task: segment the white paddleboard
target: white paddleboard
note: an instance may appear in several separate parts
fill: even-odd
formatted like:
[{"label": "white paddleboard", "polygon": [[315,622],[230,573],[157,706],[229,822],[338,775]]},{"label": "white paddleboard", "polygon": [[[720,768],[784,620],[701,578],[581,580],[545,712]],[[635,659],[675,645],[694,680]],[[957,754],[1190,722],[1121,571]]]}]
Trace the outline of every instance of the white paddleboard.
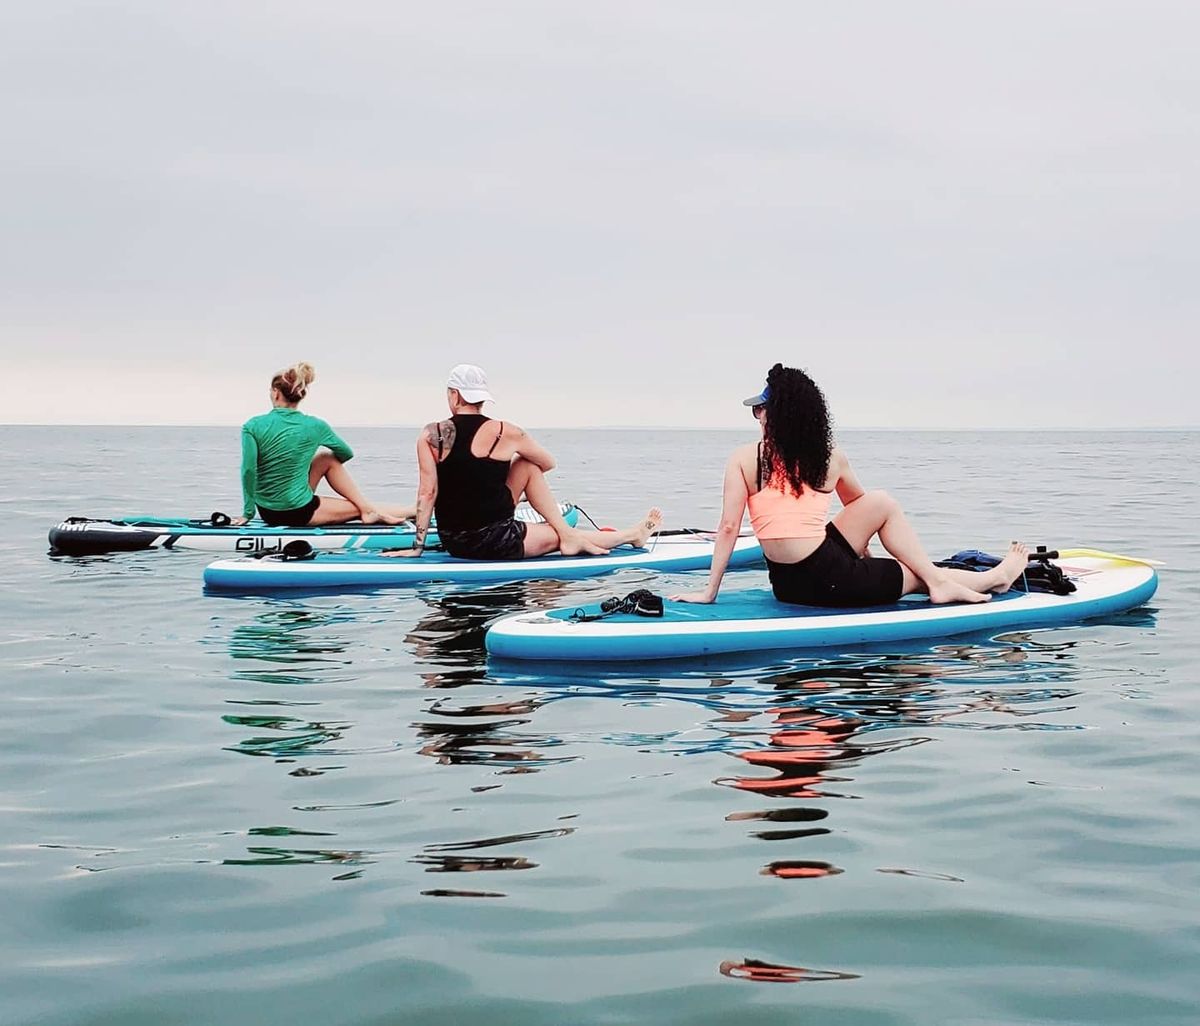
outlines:
[{"label": "white paddleboard", "polygon": [[[768,589],[726,590],[712,606],[666,601],[662,619],[620,614],[592,621],[578,621],[574,607],[512,614],[495,622],[486,635],[487,650],[496,657],[535,660],[598,662],[682,658],[761,650],[821,648],[940,637],[973,632],[1062,625],[1123,611],[1149,601],[1157,588],[1157,573],[1148,563],[1106,554],[1066,556],[1056,561],[1078,587],[1071,595],[1010,591],[982,604],[933,605],[924,597],[913,596],[889,606],[850,610],[809,607],[778,602]],[[599,614],[599,605],[582,608],[585,615]]]},{"label": "white paddleboard", "polygon": [[[434,582],[497,582],[542,579],[569,579],[589,577],[625,569],[653,569],[676,571],[709,568],[715,544],[712,534],[695,532],[657,535],[644,548],[620,547],[605,555],[568,557],[556,554],[537,558],[499,562],[459,559],[440,552],[427,552],[420,558],[391,558],[376,552],[318,552],[311,559],[285,560],[277,556],[218,560],[205,568],[204,585],[210,589],[243,592],[401,586]],[[753,536],[738,538],[729,564],[734,567],[752,565],[762,560],[761,547]]]}]

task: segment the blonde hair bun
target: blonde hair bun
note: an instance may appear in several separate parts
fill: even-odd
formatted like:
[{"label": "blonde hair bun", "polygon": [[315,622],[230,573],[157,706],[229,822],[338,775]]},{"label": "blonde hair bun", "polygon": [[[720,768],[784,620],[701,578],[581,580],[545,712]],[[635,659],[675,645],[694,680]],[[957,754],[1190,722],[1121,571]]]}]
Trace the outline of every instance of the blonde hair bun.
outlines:
[{"label": "blonde hair bun", "polygon": [[294,376],[297,386],[301,388],[305,388],[315,380],[315,369],[312,364],[302,361],[297,363],[290,369],[290,373]]},{"label": "blonde hair bun", "polygon": [[315,370],[312,364],[302,361],[288,368],[277,373],[272,380],[272,387],[280,391],[283,396],[291,403],[297,403],[305,397],[308,387],[315,379]]}]

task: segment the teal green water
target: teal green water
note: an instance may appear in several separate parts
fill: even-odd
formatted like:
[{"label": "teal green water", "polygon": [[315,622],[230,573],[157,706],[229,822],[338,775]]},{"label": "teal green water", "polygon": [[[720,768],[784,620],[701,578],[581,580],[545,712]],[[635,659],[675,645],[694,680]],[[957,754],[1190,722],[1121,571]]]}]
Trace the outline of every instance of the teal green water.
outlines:
[{"label": "teal green water", "polygon": [[[70,561],[46,556],[45,531],[61,515],[129,510],[201,514],[237,505],[237,430],[2,428],[5,474],[1,662],[7,706],[0,767],[0,1022],[62,1026],[263,1023],[685,1024],[1192,1023],[1200,1020],[1200,615],[1198,434],[848,434],[844,439],[865,482],[897,492],[936,553],[1023,539],[1131,551],[1169,561],[1152,605],[1099,625],[883,650],[628,669],[621,677],[488,669],[481,644],[486,623],[507,610],[685,583],[638,573],[568,585],[545,582],[471,591],[436,588],[285,599],[206,597],[199,584],[205,555],[169,551]],[[659,501],[673,526],[706,526],[715,521],[721,466],[736,434],[546,432],[561,464],[559,490],[601,520],[621,522]],[[360,479],[379,496],[407,497],[415,483],[405,431],[346,431]]]}]

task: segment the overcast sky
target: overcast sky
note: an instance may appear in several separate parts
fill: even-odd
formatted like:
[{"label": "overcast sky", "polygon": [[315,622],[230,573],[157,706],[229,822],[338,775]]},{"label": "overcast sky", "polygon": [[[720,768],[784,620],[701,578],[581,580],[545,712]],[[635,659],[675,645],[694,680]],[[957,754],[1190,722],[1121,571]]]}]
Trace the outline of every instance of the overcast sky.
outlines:
[{"label": "overcast sky", "polygon": [[264,408],[271,373],[301,358],[319,370],[306,407],[339,425],[425,422],[442,412],[446,370],[460,360],[485,366],[505,417],[530,425],[742,426],[741,405],[775,360],[806,367],[825,388],[842,427],[1123,427],[1197,425],[1200,207],[1200,4],[1149,0],[926,0],[863,2],[341,2],[67,3],[7,3],[0,43],[0,332],[0,422],[237,423]]}]

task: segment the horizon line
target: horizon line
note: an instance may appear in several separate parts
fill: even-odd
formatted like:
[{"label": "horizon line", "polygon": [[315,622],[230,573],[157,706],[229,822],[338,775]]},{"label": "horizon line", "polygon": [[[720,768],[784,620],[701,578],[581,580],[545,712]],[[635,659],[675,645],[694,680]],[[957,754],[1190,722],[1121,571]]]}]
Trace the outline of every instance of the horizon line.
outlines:
[{"label": "horizon line", "polygon": [[[874,431],[964,433],[1035,433],[1049,431],[1069,433],[1142,432],[1200,432],[1200,424],[1189,425],[1132,425],[1090,426],[1044,425],[1033,427],[959,427],[937,426],[851,425],[836,427],[835,431]],[[67,427],[94,428],[174,428],[237,429],[243,425],[236,423],[179,423],[157,422],[126,423],[82,422],[0,422],[0,428],[63,428]],[[612,425],[573,425],[529,424],[532,430],[628,431],[635,430],[676,431],[743,431],[739,427],[727,426],[628,424]],[[425,424],[411,423],[344,423],[338,429],[390,429],[419,430]]]}]

